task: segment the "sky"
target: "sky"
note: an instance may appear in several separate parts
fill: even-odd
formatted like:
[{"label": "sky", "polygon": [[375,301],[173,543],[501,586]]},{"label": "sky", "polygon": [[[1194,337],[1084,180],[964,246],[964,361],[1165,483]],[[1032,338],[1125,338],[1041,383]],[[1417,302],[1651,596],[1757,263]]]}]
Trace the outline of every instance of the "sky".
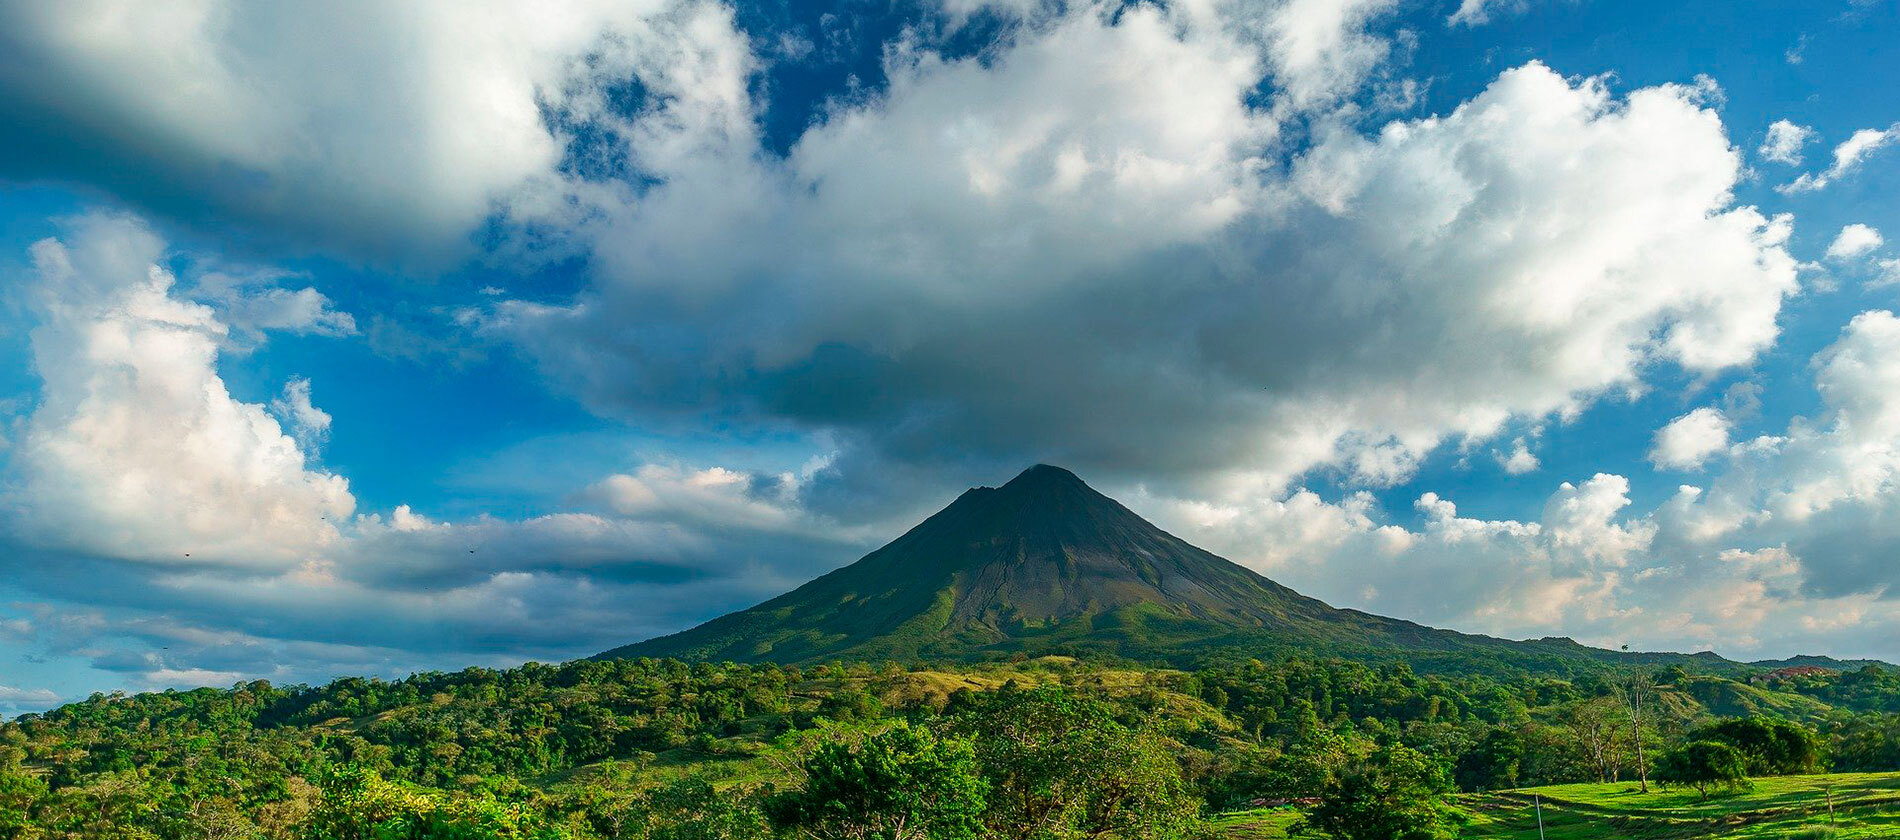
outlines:
[{"label": "sky", "polygon": [[1029,0],[662,0],[285,4],[232,0],[0,1],[0,717],[95,693],[563,660],[680,629],[792,588],[893,538],[970,486],[999,484],[1038,461],[1063,465],[1176,534],[1327,602],[1470,632],[1762,659],[1804,654],[1900,659],[1900,92],[1900,5],[1890,0],[1646,3],[1621,0],[1194,0],[1106,3]]}]

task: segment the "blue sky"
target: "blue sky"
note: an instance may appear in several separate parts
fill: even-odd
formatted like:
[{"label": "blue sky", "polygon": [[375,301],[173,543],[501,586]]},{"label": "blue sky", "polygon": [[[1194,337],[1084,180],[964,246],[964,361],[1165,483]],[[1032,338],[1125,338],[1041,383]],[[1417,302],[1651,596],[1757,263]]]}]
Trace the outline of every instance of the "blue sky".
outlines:
[{"label": "blue sky", "polygon": [[1764,658],[1806,653],[1894,658],[1900,466],[1900,248],[1900,96],[1900,11],[1890,2],[1640,3],[1605,0],[1202,0],[1183,4],[599,2],[550,17],[518,4],[306,9],[96,1],[0,12],[0,383],[0,715],[36,709],[91,692],[570,658],[691,625],[855,559],[974,484],[997,484],[1038,460],[1062,464],[1179,534],[1327,601],[1463,630]]}]

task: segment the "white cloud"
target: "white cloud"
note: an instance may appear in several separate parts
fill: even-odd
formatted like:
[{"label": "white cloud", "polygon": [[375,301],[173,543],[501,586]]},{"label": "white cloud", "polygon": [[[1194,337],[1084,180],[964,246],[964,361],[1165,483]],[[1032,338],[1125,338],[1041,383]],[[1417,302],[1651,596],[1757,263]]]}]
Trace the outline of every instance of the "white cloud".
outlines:
[{"label": "white cloud", "polygon": [[[1845,656],[1894,657],[1891,641],[1900,624],[1890,594],[1900,582],[1890,558],[1900,549],[1900,317],[1874,310],[1857,316],[1812,363],[1823,410],[1814,418],[1795,418],[1783,434],[1734,442],[1703,487],[1687,486],[1649,512],[1630,512],[1628,481],[1608,474],[1558,488],[1535,521],[1467,518],[1448,500],[1427,492],[1416,503],[1423,520],[1414,530],[1389,524],[1367,495],[1354,493],[1332,504],[1304,490],[1282,498],[1187,502],[1149,496],[1134,501],[1176,532],[1332,602],[1433,624],[1518,636],[1564,633],[1601,646],[1628,642],[1655,649],[1711,648],[1730,656],[1782,656],[1819,649]],[[1684,463],[1697,463],[1730,433],[1720,416],[1699,408],[1671,426],[1697,430],[1683,447]]]},{"label": "white cloud", "polygon": [[[1356,96],[1391,70],[1393,0],[1284,0],[1265,5],[1008,6],[1026,19],[981,56],[949,57],[916,31],[886,46],[888,88],[834,101],[784,158],[762,147],[752,44],[723,5],[694,2],[588,3],[555,16],[515,3],[476,13],[434,2],[397,16],[349,7],[280,7],[226,0],[185,7],[90,0],[83,4],[13,9],[3,30],[19,58],[0,77],[0,92],[59,134],[146,138],[136,149],[101,139],[115,190],[176,212],[250,218],[345,249],[455,251],[486,218],[499,217],[504,250],[585,247],[600,277],[572,301],[485,305],[487,334],[515,338],[593,407],[616,415],[693,414],[713,403],[749,422],[840,434],[843,472],[856,457],[912,456],[946,437],[968,441],[976,460],[1064,454],[1080,466],[1181,473],[1241,462],[1272,482],[1332,464],[1373,483],[1401,479],[1443,439],[1494,435],[1513,419],[1574,412],[1600,395],[1640,387],[1638,371],[1672,363],[1700,373],[1748,361],[1773,339],[1781,298],[1795,288],[1784,223],[1731,203],[1741,165],[1702,87],[1655,87],[1613,98],[1599,80],[1572,84],[1539,64],[1511,70],[1451,114],[1358,132]],[[222,306],[230,330],[286,328],[345,334],[356,326],[318,291],[276,287]],[[60,174],[53,140],[28,138],[30,170]],[[1301,153],[1282,138],[1282,121],[1299,117],[1312,144]],[[1179,441],[1138,441],[1128,430],[1158,428]],[[715,367],[726,391],[692,385]],[[646,95],[631,113],[622,99],[629,83]],[[380,347],[394,332],[369,325]]]},{"label": "white cloud", "polygon": [[1493,436],[1514,420],[1575,412],[1598,396],[1639,387],[1640,371],[1665,363],[1702,373],[1746,363],[1774,341],[1781,300],[1796,289],[1795,265],[1784,249],[1790,222],[1730,203],[1742,166],[1702,88],[1663,86],[1613,98],[1600,81],[1570,82],[1536,63],[1504,73],[1485,92],[1444,117],[1393,122],[1370,136],[1329,124],[1304,155],[1276,158],[1274,117],[1245,104],[1266,69],[1241,35],[1183,12],[1144,6],[1111,16],[1085,10],[1030,31],[980,60],[900,52],[885,95],[839,109],[800,140],[781,170],[724,132],[676,140],[707,151],[700,166],[666,171],[663,187],[601,206],[596,241],[597,286],[564,305],[503,301],[490,309],[484,331],[520,342],[552,377],[604,413],[636,418],[707,411],[838,435],[843,451],[834,472],[880,471],[960,441],[962,470],[1055,457],[1095,475],[1194,475],[1240,468],[1273,485],[1320,466],[1340,465],[1371,484],[1399,480],[1446,438]]},{"label": "white cloud", "polygon": [[[26,117],[14,125],[44,127],[16,135],[10,167],[33,174],[103,179],[108,187],[151,208],[188,217],[222,215],[324,246],[381,258],[430,259],[469,250],[469,233],[499,208],[536,201],[564,177],[559,169],[577,121],[595,118],[601,85],[626,79],[647,59],[661,60],[697,27],[719,37],[728,14],[721,7],[648,0],[565,3],[557,15],[532,2],[490,3],[476,9],[445,0],[407,4],[399,11],[379,3],[289,4],[227,0],[176,2],[81,0],[69,3],[8,4],[0,14],[0,49],[11,58],[0,71],[0,105]],[[544,120],[544,107],[569,122]]]},{"label": "white cloud", "polygon": [[1864,224],[1854,223],[1843,227],[1827,248],[1826,255],[1829,259],[1846,260],[1864,255],[1880,247],[1885,241],[1876,229]]},{"label": "white cloud", "polygon": [[1626,619],[1631,609],[1614,597],[1655,535],[1653,523],[1619,519],[1628,505],[1629,483],[1618,475],[1598,475],[1579,484],[1563,483],[1547,502],[1539,521],[1487,520],[1461,516],[1455,503],[1434,493],[1423,494],[1414,505],[1422,521],[1416,531],[1385,523],[1368,497],[1350,497],[1334,506],[1303,490],[1283,502],[1182,505],[1152,498],[1137,507],[1153,511],[1166,527],[1290,585],[1331,602],[1444,626],[1521,638],[1570,631],[1588,635]]},{"label": "white cloud", "polygon": [[1357,90],[1370,73],[1386,59],[1392,47],[1388,41],[1367,31],[1367,22],[1395,10],[1398,0],[1284,0],[1273,7],[1265,22],[1274,82],[1293,107],[1305,109],[1324,104]]},{"label": "white cloud", "polygon": [[0,720],[4,720],[7,715],[43,711],[57,705],[61,700],[60,696],[54,692],[46,689],[22,689],[0,684]]},{"label": "white cloud", "polygon": [[1659,468],[1680,470],[1698,468],[1711,456],[1727,448],[1733,424],[1719,409],[1702,407],[1676,418],[1656,433],[1653,446],[1648,456],[1651,463]]},{"label": "white cloud", "polygon": [[216,306],[221,320],[241,339],[235,349],[244,350],[262,342],[265,331],[281,331],[305,335],[348,336],[356,334],[357,328],[353,315],[336,309],[331,300],[313,287],[292,290],[277,285],[289,275],[267,271],[232,272],[214,271],[197,276],[190,292],[192,297]]},{"label": "white cloud", "polygon": [[1826,170],[1816,173],[1804,173],[1794,181],[1776,188],[1780,192],[1787,194],[1815,191],[1825,188],[1834,181],[1851,173],[1876,152],[1900,139],[1900,122],[1885,129],[1864,129],[1857,131],[1833,150],[1833,165]]},{"label": "white cloud", "polygon": [[1509,475],[1520,475],[1535,471],[1540,467],[1539,459],[1529,449],[1524,439],[1520,438],[1514,442],[1513,450],[1507,454],[1501,452],[1497,454],[1498,462]]},{"label": "white cloud", "polygon": [[1489,23],[1495,14],[1514,14],[1523,12],[1531,6],[1529,0],[1460,0],[1459,6],[1447,20],[1447,25],[1475,27]]},{"label": "white cloud", "polygon": [[311,403],[311,382],[304,378],[293,378],[286,383],[281,396],[272,401],[271,408],[281,418],[290,425],[294,436],[304,451],[314,453],[327,437],[332,421],[332,416]]},{"label": "white cloud", "polygon": [[163,563],[220,561],[262,567],[290,564],[338,538],[332,522],[350,514],[355,504],[344,478],[307,468],[304,451],[261,406],[235,400],[215,369],[228,328],[209,307],[177,299],[172,274],[159,266],[164,244],[135,219],[97,214],[72,222],[64,242],[48,239],[32,246],[36,277],[31,291],[39,324],[31,333],[35,369],[43,380],[40,403],[28,421],[13,460],[21,475],[7,502],[21,511],[24,529],[36,541],[117,557]]},{"label": "white cloud", "polygon": [[1764,160],[1791,165],[1798,165],[1802,159],[1802,150],[1805,145],[1813,140],[1816,134],[1813,129],[1797,124],[1785,119],[1780,119],[1770,125],[1765,138],[1757,152]]}]

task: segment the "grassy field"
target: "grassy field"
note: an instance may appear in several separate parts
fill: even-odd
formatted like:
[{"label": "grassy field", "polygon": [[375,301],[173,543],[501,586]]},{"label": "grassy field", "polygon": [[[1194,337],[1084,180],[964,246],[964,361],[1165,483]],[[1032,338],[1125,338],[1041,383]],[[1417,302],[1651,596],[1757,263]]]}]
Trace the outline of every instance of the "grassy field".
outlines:
[{"label": "grassy field", "polygon": [[1216,819],[1217,836],[1225,840],[1276,840],[1287,837],[1287,829],[1301,817],[1299,811],[1289,808],[1275,808],[1224,814]]},{"label": "grassy field", "polygon": [[[1832,774],[1755,779],[1747,791],[1712,795],[1705,801],[1692,790],[1662,790],[1652,784],[1650,793],[1641,793],[1635,783],[1562,785],[1493,794],[1460,796],[1459,802],[1471,819],[1459,836],[1473,840],[1536,840],[1540,837],[1534,800],[1541,800],[1545,840],[1854,840],[1900,837],[1900,773]],[[1298,817],[1293,811],[1279,810],[1229,814],[1220,818],[1221,837],[1248,840],[1286,837],[1284,829]],[[1831,794],[1834,814],[1830,822],[1828,801]]]}]

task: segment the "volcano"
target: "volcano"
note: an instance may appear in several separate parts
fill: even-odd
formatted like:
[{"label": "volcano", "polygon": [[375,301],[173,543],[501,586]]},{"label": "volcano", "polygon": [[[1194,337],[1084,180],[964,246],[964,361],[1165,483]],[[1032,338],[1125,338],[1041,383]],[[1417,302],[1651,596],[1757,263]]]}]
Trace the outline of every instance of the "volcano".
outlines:
[{"label": "volcano", "polygon": [[1512,670],[1564,673],[1632,660],[1692,660],[1704,667],[1734,664],[1710,654],[1618,654],[1558,638],[1518,641],[1458,633],[1327,605],[1169,534],[1058,466],[1037,465],[998,488],[976,487],[886,546],[783,595],[690,629],[604,652],[596,658],[664,657],[696,661],[807,663],[834,661],[968,661],[1055,654],[1181,665],[1300,654],[1402,662],[1433,671]]}]

